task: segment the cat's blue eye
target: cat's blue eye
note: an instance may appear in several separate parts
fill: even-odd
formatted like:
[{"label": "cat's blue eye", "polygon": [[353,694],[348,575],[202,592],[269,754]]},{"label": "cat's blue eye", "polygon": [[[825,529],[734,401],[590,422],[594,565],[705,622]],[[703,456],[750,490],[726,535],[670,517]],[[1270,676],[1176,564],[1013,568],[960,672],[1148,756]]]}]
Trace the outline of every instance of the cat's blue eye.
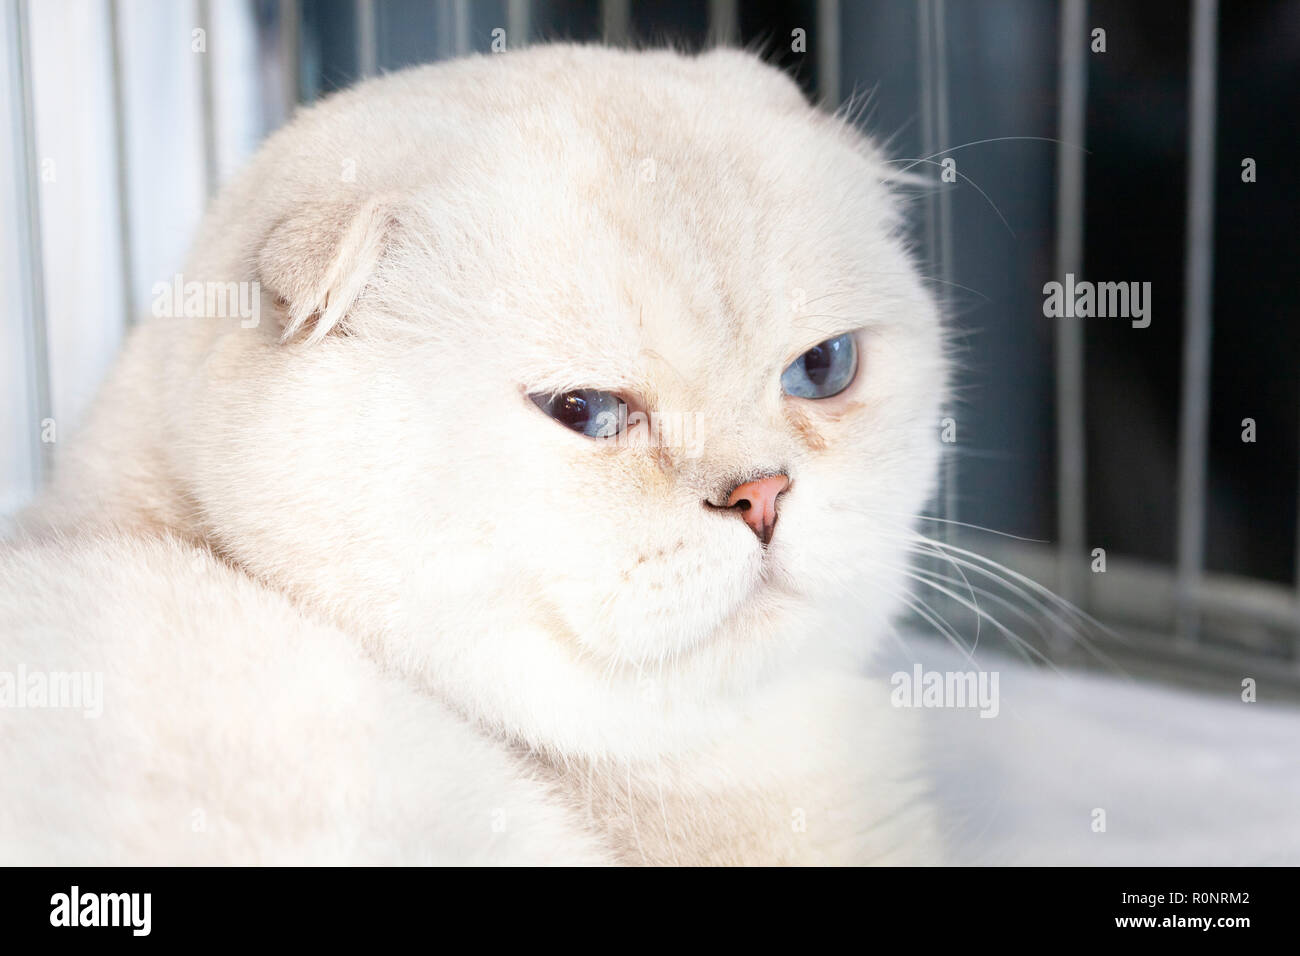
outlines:
[{"label": "cat's blue eye", "polygon": [[845,390],[855,378],[858,362],[856,338],[851,332],[823,342],[802,354],[781,375],[782,390],[787,394],[798,398],[817,399],[828,398]]},{"label": "cat's blue eye", "polygon": [[547,393],[529,394],[530,399],[546,414],[564,426],[592,438],[606,438],[614,436],[618,432],[620,399],[612,393],[593,389],[580,389],[552,395]]}]

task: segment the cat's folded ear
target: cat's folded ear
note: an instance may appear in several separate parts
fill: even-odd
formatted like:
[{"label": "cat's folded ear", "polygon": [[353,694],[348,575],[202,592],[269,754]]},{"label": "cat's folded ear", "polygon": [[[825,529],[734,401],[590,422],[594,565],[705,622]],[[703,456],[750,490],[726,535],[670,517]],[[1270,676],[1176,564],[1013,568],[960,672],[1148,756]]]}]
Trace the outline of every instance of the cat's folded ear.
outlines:
[{"label": "cat's folded ear", "polygon": [[397,204],[391,196],[372,196],[365,199],[311,202],[298,205],[290,215],[277,222],[265,237],[257,256],[257,268],[262,285],[274,295],[282,329],[282,343],[303,337],[308,344],[318,342],[331,333],[346,333],[347,320],[363,290],[372,277],[397,224]]}]

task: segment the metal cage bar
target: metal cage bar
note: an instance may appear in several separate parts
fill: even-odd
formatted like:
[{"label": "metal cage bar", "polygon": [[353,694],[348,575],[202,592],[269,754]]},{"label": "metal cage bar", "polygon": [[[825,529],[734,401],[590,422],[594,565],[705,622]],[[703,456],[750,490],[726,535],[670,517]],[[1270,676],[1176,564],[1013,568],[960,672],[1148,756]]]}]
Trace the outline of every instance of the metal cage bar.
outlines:
[{"label": "metal cage bar", "polygon": [[202,135],[203,167],[206,195],[210,198],[216,194],[219,184],[218,153],[215,110],[212,56],[211,17],[210,0],[197,0],[197,17],[207,44],[203,53],[198,59],[199,64],[200,114]]},{"label": "metal cage bar", "polygon": [[709,0],[709,37],[711,43],[721,46],[733,46],[737,44],[740,36],[739,25],[738,4],[737,0]]},{"label": "metal cage bar", "polygon": [[630,17],[630,0],[602,0],[600,5],[602,38],[605,43],[618,46],[625,45],[629,39]]},{"label": "metal cage bar", "polygon": [[301,0],[279,0],[279,52],[284,90],[284,117],[286,121],[292,117],[301,100],[302,89],[301,76]]},{"label": "metal cage bar", "polygon": [[472,47],[471,30],[471,18],[468,0],[453,0],[452,7],[453,31],[453,50],[455,56],[463,56],[471,52]]},{"label": "metal cage bar", "polygon": [[1196,641],[1199,630],[1199,611],[1193,596],[1203,573],[1213,279],[1215,110],[1217,86],[1217,0],[1195,0],[1191,32],[1189,154],[1184,302],[1183,376],[1179,440],[1177,573],[1179,601],[1178,631],[1182,640]]},{"label": "metal cage bar", "polygon": [[[1079,606],[1085,602],[1084,560],[1086,529],[1086,454],[1083,329],[1078,320],[1061,316],[1056,323],[1057,510],[1058,588],[1066,600]],[[1055,264],[1058,281],[1068,273],[1079,273],[1083,266],[1085,121],[1087,86],[1086,42],[1087,34],[1087,0],[1066,0],[1061,10],[1058,94],[1059,99]]]},{"label": "metal cage bar", "polygon": [[[950,138],[949,125],[945,10],[943,0],[920,0],[918,7],[918,61],[922,156],[931,161],[941,154]],[[928,192],[926,198],[925,243],[927,261],[937,280],[947,288],[951,287],[953,263],[952,211],[950,190],[941,185]],[[957,460],[953,449],[945,448],[941,461],[936,506],[943,523],[937,534],[946,541],[951,541],[954,526],[949,522],[956,517],[957,483]]]},{"label": "metal cage bar", "polygon": [[124,55],[120,16],[120,0],[110,0],[108,7],[111,97],[113,110],[114,166],[118,223],[118,239],[123,301],[124,321],[128,327],[138,321],[134,287],[134,259],[130,202],[129,176],[128,135],[123,71]]},{"label": "metal cage bar", "polygon": [[[932,87],[934,99],[933,122],[934,149],[927,152],[927,156],[947,149],[950,138],[946,33],[945,29],[946,19],[944,0],[931,0],[933,9],[932,28],[934,77]],[[938,259],[936,265],[939,279],[947,290],[953,287],[953,226],[951,189],[940,186],[937,196],[937,245]],[[944,520],[939,535],[950,542],[954,526],[951,522],[957,519],[958,474],[958,461],[954,446],[948,448],[942,459],[940,480],[941,484],[940,515]]]},{"label": "metal cage bar", "polygon": [[358,75],[362,78],[368,78],[376,75],[378,71],[378,33],[377,10],[375,0],[355,0],[354,15],[356,26]]},{"label": "metal cage bar", "polygon": [[530,0],[508,0],[506,13],[507,19],[506,29],[510,48],[525,46],[530,41],[532,25],[532,5]]},{"label": "metal cage bar", "polygon": [[53,417],[44,279],[39,163],[36,139],[34,93],[32,75],[30,25],[27,0],[18,0],[7,7],[11,11],[10,42],[11,88],[16,97],[13,113],[18,127],[15,131],[16,163],[22,182],[17,197],[21,236],[19,244],[19,273],[28,277],[24,289],[26,348],[31,374],[28,378],[28,401],[36,420],[31,424],[33,493],[37,492],[52,470],[52,445],[42,440],[43,421]]},{"label": "metal cage bar", "polygon": [[841,24],[839,0],[817,0],[817,30],[816,47],[817,79],[821,101],[827,108],[834,109],[839,106],[841,99]]}]

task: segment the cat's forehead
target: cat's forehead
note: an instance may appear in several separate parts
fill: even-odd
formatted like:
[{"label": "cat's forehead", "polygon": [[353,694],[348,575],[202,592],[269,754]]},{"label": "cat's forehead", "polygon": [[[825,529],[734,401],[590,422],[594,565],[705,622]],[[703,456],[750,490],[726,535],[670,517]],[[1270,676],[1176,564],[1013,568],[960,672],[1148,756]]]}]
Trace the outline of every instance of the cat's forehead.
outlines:
[{"label": "cat's forehead", "polygon": [[501,134],[490,141],[503,159],[482,182],[484,204],[497,219],[498,244],[510,247],[519,265],[515,281],[530,285],[529,294],[548,299],[534,331],[539,339],[571,351],[576,343],[603,344],[612,362],[628,351],[659,358],[686,376],[715,362],[716,353],[762,343],[771,362],[866,322],[861,303],[872,288],[871,273],[905,269],[892,229],[897,215],[890,195],[880,182],[886,171],[874,167],[834,123],[804,103],[791,83],[752,63],[761,78],[741,104],[736,90],[717,87],[701,76],[670,86],[627,79],[550,103],[523,103],[493,119]]}]

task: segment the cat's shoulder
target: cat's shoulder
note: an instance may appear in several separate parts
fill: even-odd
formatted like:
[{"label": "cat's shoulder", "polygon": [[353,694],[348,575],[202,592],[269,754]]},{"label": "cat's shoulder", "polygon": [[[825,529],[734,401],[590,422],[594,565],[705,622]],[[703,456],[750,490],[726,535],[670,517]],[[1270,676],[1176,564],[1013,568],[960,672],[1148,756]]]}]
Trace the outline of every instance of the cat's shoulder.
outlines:
[{"label": "cat's shoulder", "polygon": [[602,859],[562,804],[548,793],[499,745],[432,698],[385,672],[354,637],[302,613],[292,602],[206,552],[176,538],[108,531],[0,543],[0,855],[5,863],[165,863],[525,862]]},{"label": "cat's shoulder", "polygon": [[215,624],[284,623],[294,632],[315,630],[287,600],[222,563],[211,553],[168,534],[150,535],[106,526],[82,532],[51,529],[0,543],[0,633],[11,646],[35,641],[47,648],[54,646],[75,655],[102,639],[122,643],[153,641],[164,632],[179,640],[202,633]]}]

